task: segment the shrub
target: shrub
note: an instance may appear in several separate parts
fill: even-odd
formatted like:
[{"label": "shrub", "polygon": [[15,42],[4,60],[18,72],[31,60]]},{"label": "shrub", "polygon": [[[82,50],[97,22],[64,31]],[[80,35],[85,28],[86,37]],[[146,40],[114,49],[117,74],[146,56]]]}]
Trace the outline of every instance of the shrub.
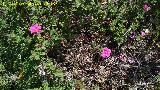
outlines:
[{"label": "shrub", "polygon": [[[137,59],[137,62],[133,65],[130,63],[134,67],[136,63],[140,64],[136,70],[140,72],[140,76],[141,78],[149,76],[148,72],[151,72],[150,64],[144,64],[149,67],[142,66],[143,62],[149,62],[148,60],[153,60],[151,59],[138,59],[138,55],[142,55],[144,57],[149,54],[155,51],[156,55],[158,54],[158,50],[156,49],[160,47],[159,37],[160,39],[160,19],[159,0],[145,0],[143,1],[123,0],[124,1],[116,0],[54,0],[16,0],[16,2],[8,0],[2,2],[0,9],[0,35],[0,74],[1,72],[0,81],[0,89],[47,89],[47,88],[59,90],[60,89],[72,89],[72,81],[65,80],[63,71],[59,68],[57,68],[59,62],[52,58],[60,56],[51,52],[52,56],[48,55],[50,49],[52,49],[59,45],[59,47],[64,40],[68,43],[72,42],[76,35],[80,35],[83,34],[91,38],[96,34],[109,37],[108,42],[106,47],[110,48],[112,50],[107,57],[117,57],[118,54],[122,60],[122,56],[129,58],[129,54],[133,54],[133,57]],[[155,56],[155,61],[150,61],[150,62],[154,63],[158,64],[158,56]],[[115,59],[114,59],[114,64],[119,63],[116,65],[123,64]],[[60,59],[64,59],[63,54],[65,53],[61,52]],[[128,76],[129,80],[137,80],[133,78]],[[104,44],[106,43],[99,40],[96,41]],[[147,75],[142,77],[141,75],[147,72]],[[98,51],[94,50],[94,54],[100,52]],[[94,40],[90,40],[89,43],[94,44],[90,42]],[[100,44],[95,42],[95,45]],[[133,68],[128,69],[132,71]],[[66,52],[67,50],[61,50]],[[142,73],[144,72],[146,68],[146,72]]]}]

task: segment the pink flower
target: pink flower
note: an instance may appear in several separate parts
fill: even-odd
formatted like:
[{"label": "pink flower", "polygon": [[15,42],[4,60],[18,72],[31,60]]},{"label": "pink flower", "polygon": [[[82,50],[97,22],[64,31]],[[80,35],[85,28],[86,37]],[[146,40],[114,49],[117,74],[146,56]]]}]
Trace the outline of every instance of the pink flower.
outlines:
[{"label": "pink flower", "polygon": [[36,34],[41,32],[42,31],[41,28],[43,27],[39,26],[41,25],[35,24],[31,26],[29,30],[31,33],[32,34]]},{"label": "pink flower", "polygon": [[110,56],[111,52],[112,51],[108,48],[106,47],[104,48],[103,49],[101,55],[103,58],[108,58]]},{"label": "pink flower", "polygon": [[145,36],[145,32],[141,31],[141,36],[144,37]]},{"label": "pink flower", "polygon": [[151,8],[148,4],[144,4],[143,6],[143,10],[146,12],[148,12]]}]

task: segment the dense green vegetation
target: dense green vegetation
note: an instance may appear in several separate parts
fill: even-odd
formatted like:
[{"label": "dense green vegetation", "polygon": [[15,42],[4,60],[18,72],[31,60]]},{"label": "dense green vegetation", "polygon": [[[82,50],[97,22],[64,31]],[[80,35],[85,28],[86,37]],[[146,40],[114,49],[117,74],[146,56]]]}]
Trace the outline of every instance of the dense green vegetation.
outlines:
[{"label": "dense green vegetation", "polygon": [[[14,0],[16,1],[8,0],[2,0],[0,3],[0,89],[3,90],[35,90],[56,90],[89,89],[93,90],[97,88],[97,90],[106,89],[109,87],[116,88],[126,88],[119,84],[123,77],[127,77],[124,80],[126,87],[138,86],[139,82],[148,83],[153,84],[154,88],[158,90],[159,87],[160,71],[160,1],[156,0]],[[83,62],[83,65],[91,65],[86,63],[85,57],[81,56],[84,59],[77,59],[77,54],[81,55],[82,52],[89,57],[93,65],[100,68],[101,66],[105,67],[106,72],[110,72],[108,76],[106,76],[104,80],[93,80],[92,85],[88,84],[91,73],[87,76],[89,72],[86,73],[83,82],[82,77],[78,80],[78,76],[84,76],[80,74],[74,73],[74,70],[78,70]],[[66,72],[72,72],[72,76],[71,79],[67,79]],[[85,51],[86,49],[85,45],[91,46],[90,51]],[[70,63],[64,67],[68,69],[67,70],[63,69],[65,62]],[[73,58],[67,61],[66,56]],[[83,71],[88,71],[85,69],[80,69]],[[76,39],[80,36],[79,41]],[[73,46],[76,48],[74,52]],[[94,75],[97,75],[95,71]],[[107,49],[103,49],[107,47]]]}]

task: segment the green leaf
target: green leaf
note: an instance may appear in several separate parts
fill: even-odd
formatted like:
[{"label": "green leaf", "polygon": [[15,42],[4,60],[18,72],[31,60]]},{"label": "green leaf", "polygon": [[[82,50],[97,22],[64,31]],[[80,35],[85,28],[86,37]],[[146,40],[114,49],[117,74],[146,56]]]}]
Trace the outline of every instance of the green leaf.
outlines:
[{"label": "green leaf", "polygon": [[79,7],[83,2],[83,0],[75,0],[76,2],[76,6]]}]

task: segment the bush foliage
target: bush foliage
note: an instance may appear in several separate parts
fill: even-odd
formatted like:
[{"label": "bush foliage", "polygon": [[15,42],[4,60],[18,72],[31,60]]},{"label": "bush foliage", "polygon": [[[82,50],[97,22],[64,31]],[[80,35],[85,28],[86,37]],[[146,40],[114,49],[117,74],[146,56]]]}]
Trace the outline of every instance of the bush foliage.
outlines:
[{"label": "bush foliage", "polygon": [[[65,40],[68,42],[74,38],[81,33],[91,36],[95,33],[102,33],[106,36],[110,38],[108,42],[110,42],[114,45],[110,49],[115,49],[115,54],[118,54],[123,51],[124,46],[129,43],[133,47],[129,48],[125,48],[123,52],[130,50],[129,52],[134,53],[140,53],[145,56],[146,54],[153,53],[155,50],[156,55],[159,55],[159,51],[160,45],[160,11],[159,7],[160,3],[158,0],[18,0],[14,1],[8,0],[2,0],[0,6],[0,71],[0,89],[4,90],[15,89],[19,90],[28,89],[33,89],[37,90],[41,89],[48,90],[69,90],[73,89],[73,85],[74,80],[70,81],[65,79],[63,71],[59,68],[57,68],[57,62],[52,57],[48,56],[48,51],[61,43]],[[37,34],[30,34],[29,28],[34,24],[39,24],[42,28],[42,32]],[[159,56],[153,60],[148,62],[159,63]],[[150,9],[147,11],[144,10],[144,4],[148,5]],[[140,71],[144,68],[152,69],[148,67],[142,67],[138,68]],[[145,37],[141,36],[141,32],[145,32]],[[158,75],[153,75],[154,77],[158,77]],[[135,55],[136,59],[139,57]],[[133,35],[135,38],[130,37]],[[150,70],[147,71],[150,72]]]}]

